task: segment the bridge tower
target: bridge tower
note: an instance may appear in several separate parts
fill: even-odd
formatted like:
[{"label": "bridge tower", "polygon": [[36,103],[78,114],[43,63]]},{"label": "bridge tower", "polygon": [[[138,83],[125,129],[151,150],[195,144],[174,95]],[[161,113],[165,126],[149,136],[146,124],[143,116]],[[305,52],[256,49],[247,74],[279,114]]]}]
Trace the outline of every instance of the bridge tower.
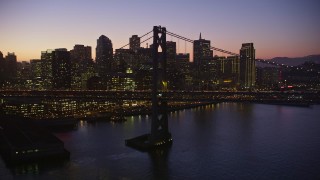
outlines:
[{"label": "bridge tower", "polygon": [[[166,55],[167,50],[166,47],[166,28],[159,26],[154,26],[153,31],[153,50],[152,48],[153,56],[153,76],[152,99],[152,114],[151,133],[149,139],[150,142],[155,144],[158,143],[164,143],[167,139],[171,139],[171,135],[168,130],[167,102],[164,98],[164,94],[158,91],[159,89],[163,92],[167,91],[167,87],[166,66],[167,62]],[[161,52],[158,51],[160,46]]]},{"label": "bridge tower", "polygon": [[[151,129],[151,133],[136,137],[137,138],[128,139],[125,141],[127,146],[130,146],[137,149],[145,151],[157,148],[163,146],[171,145],[172,143],[171,133],[169,133],[168,126],[167,101],[163,92],[167,91],[167,87],[166,66],[167,62],[166,57],[166,28],[159,26],[153,26],[153,43],[152,47],[153,63],[153,69],[152,92],[152,114]],[[161,48],[161,52],[159,52],[159,48]]]}]

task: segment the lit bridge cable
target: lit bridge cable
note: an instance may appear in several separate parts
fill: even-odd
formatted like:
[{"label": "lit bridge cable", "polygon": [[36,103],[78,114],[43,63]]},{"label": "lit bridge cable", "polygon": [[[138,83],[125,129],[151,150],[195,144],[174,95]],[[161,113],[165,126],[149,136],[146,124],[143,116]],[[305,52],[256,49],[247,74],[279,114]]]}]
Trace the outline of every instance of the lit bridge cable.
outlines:
[{"label": "lit bridge cable", "polygon": [[[148,32],[141,36],[138,37],[143,38],[145,36],[146,36],[152,32],[154,31],[152,30]],[[125,47],[130,45],[130,43],[127,44],[119,48],[120,49],[126,48]],[[147,38],[147,39],[140,43],[141,44],[146,41],[152,38],[154,36]]]},{"label": "lit bridge cable", "polygon": [[[171,36],[185,41],[187,42],[194,43],[194,42],[195,41],[188,38],[184,37],[174,33],[167,31],[166,33]],[[225,50],[211,46],[210,49],[220,52],[228,54],[234,56],[239,56],[239,54],[235,53]]]},{"label": "lit bridge cable", "polygon": [[[285,68],[289,69],[290,68],[296,70],[311,72],[316,70],[315,69],[311,69],[313,68],[309,69],[304,67],[299,66],[295,66],[283,64],[268,60],[262,59],[256,59],[256,61],[261,63],[273,66],[282,67],[280,68]],[[319,70],[317,73],[320,74]]]},{"label": "lit bridge cable", "polygon": [[[303,67],[295,66],[291,66],[284,64],[282,64],[275,62],[262,59],[256,59],[257,62],[261,62],[262,63],[276,66],[284,68],[292,68],[297,70],[310,71],[314,71],[314,69],[307,69]],[[181,36],[175,33],[173,33],[169,31],[168,31],[165,33],[171,36],[185,41],[186,42],[194,43],[194,40],[192,40],[188,38]],[[239,54],[235,53],[222,49],[214,47],[211,46],[210,49],[227,54],[234,56],[239,56]],[[320,72],[317,73],[320,74]]]}]

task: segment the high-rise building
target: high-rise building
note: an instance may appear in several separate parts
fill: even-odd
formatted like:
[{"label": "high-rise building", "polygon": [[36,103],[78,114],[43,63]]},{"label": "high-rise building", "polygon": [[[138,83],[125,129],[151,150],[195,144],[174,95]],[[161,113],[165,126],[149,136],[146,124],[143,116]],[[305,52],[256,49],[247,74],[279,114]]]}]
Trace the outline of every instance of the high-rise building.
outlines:
[{"label": "high-rise building", "polygon": [[119,72],[113,74],[112,76],[112,80],[111,82],[112,86],[110,86],[110,90],[119,91],[134,91],[136,88],[136,83],[135,83],[133,74],[131,69],[129,68],[128,68],[125,73]]},{"label": "high-rise building", "polygon": [[0,52],[0,87],[5,78],[5,60],[1,51]]},{"label": "high-rise building", "polygon": [[213,60],[212,62],[213,56],[213,52],[214,51],[210,50],[211,44],[210,46],[211,42],[208,40],[202,39],[201,34],[200,32],[200,35],[199,40],[195,40],[194,43],[193,47],[193,51],[194,71],[194,84],[198,89],[199,90],[209,89],[209,85],[213,84],[211,82],[213,78],[213,74],[211,73],[210,72],[211,67],[213,64]]},{"label": "high-rise building", "polygon": [[115,70],[118,72],[125,72],[127,68],[133,68],[135,59],[134,58],[134,51],[131,49],[116,49],[115,52],[114,58],[115,66]]},{"label": "high-rise building", "polygon": [[86,59],[88,60],[83,60],[80,65],[81,76],[80,80],[81,78],[81,89],[88,89],[88,81],[91,77],[96,76],[96,73],[94,67],[94,63],[92,59]]},{"label": "high-rise building", "polygon": [[217,74],[217,80],[220,88],[236,88],[237,84],[238,86],[239,76],[239,60],[238,56],[227,56],[229,57],[220,56],[222,57],[216,56],[215,55],[214,59],[216,63],[216,70],[215,74]]},{"label": "high-rise building", "polygon": [[30,79],[31,75],[30,70],[31,66],[30,68],[30,62],[24,61],[17,63],[18,67],[17,65],[17,76],[20,80],[25,79],[23,80]]},{"label": "high-rise building", "polygon": [[72,50],[70,50],[71,60],[73,62],[81,62],[83,60],[88,59],[92,59],[92,53],[91,46],[87,46],[76,44]]},{"label": "high-rise building", "polygon": [[180,70],[182,69],[177,65],[176,50],[176,42],[171,41],[167,41],[166,44],[166,48],[167,52],[166,57],[167,62],[166,67],[167,72],[166,76],[167,80],[167,88],[171,90],[176,89],[182,88],[183,86],[182,80],[183,80],[182,74]]},{"label": "high-rise building", "polygon": [[167,69],[169,73],[175,65],[176,61],[176,42],[171,41],[167,41],[166,43],[167,53]]},{"label": "high-rise building", "polygon": [[135,52],[140,48],[140,37],[137,36],[139,35],[132,35],[131,39],[130,37],[129,40],[129,48]]},{"label": "high-rise building", "polygon": [[188,53],[179,53],[177,54],[176,55],[176,63],[175,63],[177,67],[179,67],[185,70],[186,70],[191,67],[189,67],[190,65],[190,54]]},{"label": "high-rise building", "polygon": [[43,61],[39,59],[33,59],[31,60],[30,61],[31,76],[32,84],[32,89],[44,89],[44,83],[42,75],[43,75],[42,70],[43,70],[42,65],[42,63]]},{"label": "high-rise building", "polygon": [[134,69],[139,69],[146,64],[150,64],[151,63],[152,65],[152,49],[150,48],[141,48],[133,55],[135,56],[134,59],[133,65]]},{"label": "high-rise building", "polygon": [[41,78],[42,76],[42,61],[38,59],[32,59],[31,61],[30,59],[31,73],[31,78],[33,79],[37,78]]},{"label": "high-rise building", "polygon": [[41,51],[41,67],[42,65],[41,71],[41,75],[43,82],[43,88],[46,89],[51,89],[52,87],[52,68],[53,54],[53,50],[48,49],[47,51]]},{"label": "high-rise building", "polygon": [[5,58],[5,62],[6,66],[5,73],[8,78],[12,79],[17,77],[17,58],[15,54],[16,53],[10,53],[8,52],[7,56]]},{"label": "high-rise building", "polygon": [[113,69],[113,48],[111,40],[107,37],[103,35],[101,35],[97,41],[96,54],[96,62],[98,75],[103,78],[105,78],[109,75],[108,74],[112,73]]},{"label": "high-rise building", "polygon": [[206,63],[210,60],[211,60],[213,56],[213,52],[214,51],[210,50],[211,44],[210,40],[208,40],[202,39],[201,34],[200,32],[199,40],[194,40],[193,51],[193,60],[196,66],[197,65],[201,65]]},{"label": "high-rise building", "polygon": [[255,54],[255,51],[253,43],[244,43],[243,42],[242,47],[240,50],[240,84],[242,88],[247,89],[253,88],[255,86],[256,76]]},{"label": "high-rise building", "polygon": [[[74,89],[82,89],[87,86],[86,85],[86,81],[91,77],[90,75],[94,76],[94,72],[92,72],[90,64],[90,61],[92,61],[91,48],[90,46],[79,45],[75,45],[73,49],[71,51],[70,49],[71,63],[71,88]],[[89,74],[88,70],[89,71],[91,72]],[[85,77],[85,80],[82,79]]]},{"label": "high-rise building", "polygon": [[279,76],[279,73],[278,68],[274,67],[257,67],[257,71],[256,78],[257,79],[256,83],[256,87],[257,87],[264,90],[271,90],[278,87],[279,84],[278,80]]},{"label": "high-rise building", "polygon": [[53,79],[52,79],[53,84],[52,84],[54,89],[70,89],[71,87],[71,63],[70,52],[66,50],[68,49],[62,48],[58,49],[55,49],[55,51],[53,51],[52,72]]},{"label": "high-rise building", "polygon": [[4,60],[3,54],[0,50],[0,61]]}]

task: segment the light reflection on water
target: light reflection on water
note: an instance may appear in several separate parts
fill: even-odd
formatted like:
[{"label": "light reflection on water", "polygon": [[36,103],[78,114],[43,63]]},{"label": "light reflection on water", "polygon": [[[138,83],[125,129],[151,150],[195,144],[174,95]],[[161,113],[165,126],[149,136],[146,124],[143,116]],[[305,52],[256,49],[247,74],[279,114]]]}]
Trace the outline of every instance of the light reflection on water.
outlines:
[{"label": "light reflection on water", "polygon": [[65,142],[65,146],[71,153],[71,160],[58,165],[50,164],[36,164],[12,170],[5,167],[4,163],[0,160],[0,179],[31,179],[35,178],[44,179],[50,178],[75,179],[182,179],[313,179],[320,177],[320,122],[318,118],[320,114],[320,106],[314,106],[310,108],[237,103],[222,103],[185,110],[176,111],[169,114],[169,128],[173,138],[173,146],[169,149],[164,149],[149,153],[143,153],[125,146],[123,140],[150,132],[150,116],[144,116],[127,117],[126,123],[113,123],[103,122],[91,123],[80,121],[76,130],[65,132],[60,132],[55,135]]}]

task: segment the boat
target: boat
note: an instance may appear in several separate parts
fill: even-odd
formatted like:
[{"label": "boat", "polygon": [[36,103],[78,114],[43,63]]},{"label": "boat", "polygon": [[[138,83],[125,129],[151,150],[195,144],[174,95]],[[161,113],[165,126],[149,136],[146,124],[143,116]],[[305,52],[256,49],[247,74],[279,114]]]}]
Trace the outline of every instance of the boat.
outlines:
[{"label": "boat", "polygon": [[126,121],[126,118],[122,115],[113,115],[110,117],[110,121],[113,122],[122,122]]}]

